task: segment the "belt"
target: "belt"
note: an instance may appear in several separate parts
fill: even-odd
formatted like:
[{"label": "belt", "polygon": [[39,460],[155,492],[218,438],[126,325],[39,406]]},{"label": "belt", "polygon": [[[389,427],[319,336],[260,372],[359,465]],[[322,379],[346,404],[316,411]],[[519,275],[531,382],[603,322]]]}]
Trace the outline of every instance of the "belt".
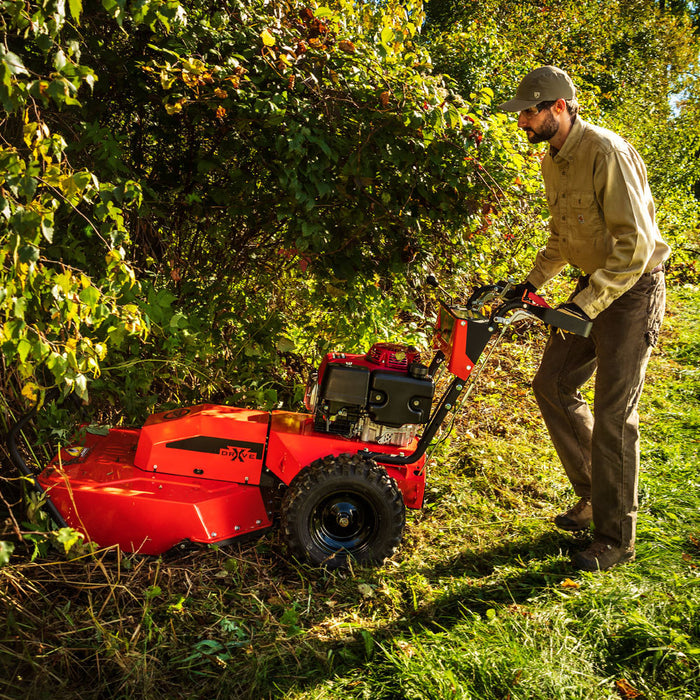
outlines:
[{"label": "belt", "polygon": [[[643,273],[643,275],[651,275],[659,273],[664,271],[664,262],[658,264],[655,268],[647,272]],[[583,274],[579,278],[583,285],[587,285],[589,280],[590,276],[589,274]]]}]

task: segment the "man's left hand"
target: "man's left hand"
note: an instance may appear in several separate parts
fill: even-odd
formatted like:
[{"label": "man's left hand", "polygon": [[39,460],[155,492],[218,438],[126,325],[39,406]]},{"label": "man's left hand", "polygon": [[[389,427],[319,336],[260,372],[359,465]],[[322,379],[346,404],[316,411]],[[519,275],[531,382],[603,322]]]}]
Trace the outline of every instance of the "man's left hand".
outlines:
[{"label": "man's left hand", "polygon": [[579,306],[572,302],[567,302],[556,307],[556,310],[563,312],[580,319],[586,321],[590,321],[590,318]]},{"label": "man's left hand", "polygon": [[[556,307],[556,311],[566,314],[576,320],[584,323],[591,324],[591,319],[579,306],[572,302],[567,302]],[[556,330],[557,330],[563,338],[568,334],[575,331],[570,330],[565,330],[559,326]],[[589,324],[588,331],[580,334],[587,338],[591,327]],[[579,330],[574,332],[579,335]]]}]

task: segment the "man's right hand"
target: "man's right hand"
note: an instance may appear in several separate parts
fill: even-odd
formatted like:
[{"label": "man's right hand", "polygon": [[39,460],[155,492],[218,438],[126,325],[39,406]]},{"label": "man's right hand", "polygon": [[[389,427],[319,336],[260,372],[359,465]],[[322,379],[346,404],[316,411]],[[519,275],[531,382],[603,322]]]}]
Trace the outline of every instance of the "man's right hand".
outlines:
[{"label": "man's right hand", "polygon": [[505,300],[509,301],[522,299],[525,294],[536,291],[536,287],[528,281],[523,282],[515,285],[506,291],[503,297]]}]

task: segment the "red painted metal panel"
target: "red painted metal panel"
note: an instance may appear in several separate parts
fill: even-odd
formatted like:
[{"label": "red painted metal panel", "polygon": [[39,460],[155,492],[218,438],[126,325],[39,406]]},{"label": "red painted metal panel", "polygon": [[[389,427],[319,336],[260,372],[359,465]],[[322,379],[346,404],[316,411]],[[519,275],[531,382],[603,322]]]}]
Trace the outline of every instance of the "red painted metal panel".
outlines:
[{"label": "red painted metal panel", "polygon": [[435,347],[441,349],[445,355],[449,372],[462,379],[466,380],[473,370],[475,363],[466,354],[467,343],[468,323],[466,319],[459,318],[452,314],[445,308],[441,306],[439,314],[434,342]]},{"label": "red painted metal panel", "polygon": [[[313,417],[309,414],[273,412],[266,464],[285,484],[289,484],[298,473],[312,462],[328,455],[351,454],[362,451],[369,447],[375,452],[383,452],[389,454],[410,454],[415,447],[415,443],[405,448],[398,448],[394,446],[364,443],[359,440],[345,438],[326,433],[321,433],[313,431]],[[395,479],[404,496],[405,505],[410,508],[421,508],[423,500],[425,480],[424,456],[414,464],[406,466],[384,465],[389,475]],[[375,458],[380,464],[382,459]]]},{"label": "red painted metal panel", "polygon": [[[271,526],[271,515],[267,510],[259,485],[268,420],[272,423],[266,459],[268,468],[287,484],[308,464],[324,456],[363,451],[366,443],[314,431],[312,415],[287,412],[263,412],[205,405],[152,416],[141,430],[113,429],[104,434],[87,432],[82,443],[62,450],[37,478],[68,523],[101,546],[119,545],[124,551],[158,555],[185,539],[195,542],[215,543]],[[395,479],[409,509],[422,506],[425,482],[424,457],[412,466],[386,466],[388,474]],[[395,455],[401,448],[372,444],[373,450]],[[230,458],[234,448],[245,449],[251,458]],[[223,445],[218,451],[205,451],[218,444]],[[256,452],[252,446],[257,442],[262,448]],[[184,448],[181,442],[195,439]],[[414,445],[401,450],[410,453]]]},{"label": "red painted metal panel", "polygon": [[87,435],[84,445],[63,451],[38,478],[69,524],[101,546],[119,545],[126,552],[137,551],[146,554],[160,554],[184,539],[204,543],[215,543],[270,526],[271,522],[258,487],[217,481],[145,472],[132,464],[139,430],[111,430],[107,436]]},{"label": "red painted metal panel", "polygon": [[261,476],[270,413],[264,411],[243,409],[234,407],[204,404],[151,415],[144,424],[134,462],[136,466],[146,471],[229,481],[240,483],[258,484]]}]

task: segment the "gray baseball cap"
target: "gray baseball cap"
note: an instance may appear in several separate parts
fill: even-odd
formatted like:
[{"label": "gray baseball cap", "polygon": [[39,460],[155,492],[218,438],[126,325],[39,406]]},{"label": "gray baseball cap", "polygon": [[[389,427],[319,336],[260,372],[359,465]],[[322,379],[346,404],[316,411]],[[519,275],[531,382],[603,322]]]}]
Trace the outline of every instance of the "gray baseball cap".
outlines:
[{"label": "gray baseball cap", "polygon": [[547,65],[533,70],[524,77],[517,88],[515,98],[496,107],[502,111],[519,112],[534,106],[541,102],[562,99],[568,100],[575,97],[576,90],[570,77],[566,72],[556,67]]}]

